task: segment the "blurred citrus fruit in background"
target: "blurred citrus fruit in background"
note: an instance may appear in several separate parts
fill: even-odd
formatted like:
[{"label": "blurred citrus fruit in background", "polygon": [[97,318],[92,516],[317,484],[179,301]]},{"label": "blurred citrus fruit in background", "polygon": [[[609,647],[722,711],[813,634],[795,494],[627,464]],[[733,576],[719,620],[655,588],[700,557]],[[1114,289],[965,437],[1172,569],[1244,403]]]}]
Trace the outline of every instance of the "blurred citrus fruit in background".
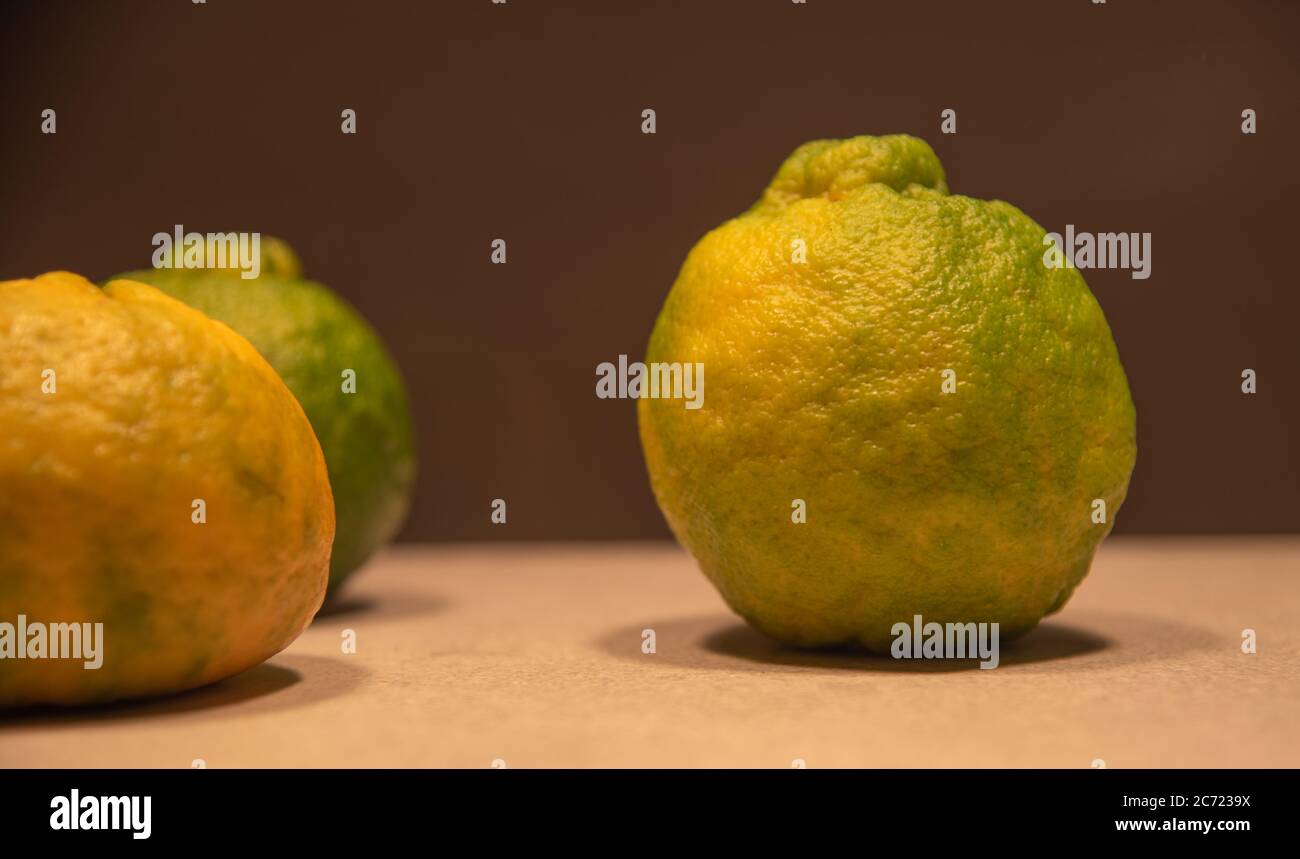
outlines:
[{"label": "blurred citrus fruit in background", "polygon": [[[1044,266],[1044,230],[1010,204],[949,195],[942,166],[927,143],[908,136],[812,141],[793,152],[753,208],[707,234],[690,252],[654,327],[647,362],[703,362],[707,380],[703,409],[687,410],[680,399],[643,399],[638,403],[641,437],[655,495],[673,531],[733,609],[762,631],[797,646],[855,644],[884,653],[896,622],[1000,622],[1003,637],[1023,632],[1063,605],[1086,572],[1126,493],[1135,458],[1135,414],[1123,369],[1103,313],[1077,270]],[[1097,499],[1105,503],[1105,522],[1093,522]]]},{"label": "blurred citrus fruit in background", "polygon": [[102,666],[88,671],[81,659],[0,659],[0,705],[91,702],[176,691],[210,683],[259,663],[291,643],[312,619],[325,594],[335,516],[323,456],[303,410],[273,369],[242,336],[148,286],[119,280],[101,289],[78,275],[60,272],[0,284],[0,621],[13,625],[22,614],[29,623],[103,623]]},{"label": "blurred citrus fruit in background", "polygon": [[150,269],[122,275],[151,285],[226,324],[247,338],[277,371],[302,404],[324,451],[336,506],[337,528],[331,565],[330,586],[332,591],[399,530],[407,513],[416,471],[412,426],[405,384],[376,332],[355,309],[324,285],[303,278],[298,257],[285,242],[262,236],[259,277],[244,279],[237,267],[198,269]]}]

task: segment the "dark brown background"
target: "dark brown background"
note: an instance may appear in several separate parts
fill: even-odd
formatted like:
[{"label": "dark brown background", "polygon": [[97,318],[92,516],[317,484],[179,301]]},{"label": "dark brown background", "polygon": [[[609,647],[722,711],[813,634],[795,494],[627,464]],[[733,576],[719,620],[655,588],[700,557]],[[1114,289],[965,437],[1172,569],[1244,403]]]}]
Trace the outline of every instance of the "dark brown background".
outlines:
[{"label": "dark brown background", "polygon": [[[1120,270],[1087,273],[1118,340],[1139,412],[1139,461],[1119,531],[1300,531],[1299,286],[1295,279],[1300,8],[1291,3],[1087,2],[681,2],[255,2],[161,3],[7,3],[0,55],[0,278],[64,267],[96,278],[147,264],[157,230],[256,230],[290,239],[312,275],[345,293],[385,335],[411,384],[424,468],[406,537],[432,539],[666,536],[644,476],[631,402],[595,399],[594,366],[621,353],[641,356],[652,322],[687,250],[702,233],[748,206],[790,149],[810,138],[910,131],[935,145],[955,193],[1011,200],[1049,229],[1153,232],[1153,277],[1137,282]],[[490,498],[508,499],[510,525],[489,525]],[[508,239],[508,265],[489,264],[489,241]],[[1258,395],[1238,392],[1243,367],[1259,371]],[[58,110],[58,135],[39,134],[40,111]],[[359,134],[340,134],[340,110],[357,109]],[[640,110],[658,110],[658,135],[640,134]],[[958,134],[939,134],[939,112],[957,109]],[[1240,134],[1240,112],[1258,111],[1259,134]]]}]

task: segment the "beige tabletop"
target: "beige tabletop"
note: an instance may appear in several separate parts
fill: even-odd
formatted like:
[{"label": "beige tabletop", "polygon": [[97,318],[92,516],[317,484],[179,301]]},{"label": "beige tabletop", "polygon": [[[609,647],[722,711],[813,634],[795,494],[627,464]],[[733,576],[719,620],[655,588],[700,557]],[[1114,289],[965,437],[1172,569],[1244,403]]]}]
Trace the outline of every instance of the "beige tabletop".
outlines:
[{"label": "beige tabletop", "polygon": [[[1019,642],[1004,644],[998,669],[839,654],[804,654],[772,644],[734,618],[685,553],[668,543],[536,544],[395,547],[359,575],[338,608],[322,615],[293,646],[257,669],[203,690],[159,701],[96,710],[0,716],[0,766],[111,767],[291,767],[792,767],[1090,767],[1300,767],[1300,536],[1228,539],[1114,538],[1104,545],[1091,574],[1066,609]],[[1258,653],[1241,652],[1245,629],[1256,630]],[[656,653],[642,653],[643,630],[655,630]],[[355,637],[356,653],[342,652],[349,629]]]}]

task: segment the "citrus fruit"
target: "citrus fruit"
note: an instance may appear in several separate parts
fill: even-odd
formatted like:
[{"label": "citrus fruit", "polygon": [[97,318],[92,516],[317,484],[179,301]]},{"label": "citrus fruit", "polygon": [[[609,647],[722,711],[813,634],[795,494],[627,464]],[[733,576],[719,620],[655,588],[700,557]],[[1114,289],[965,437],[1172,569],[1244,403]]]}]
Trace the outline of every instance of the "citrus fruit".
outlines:
[{"label": "citrus fruit", "polygon": [[895,623],[999,623],[1003,638],[1025,632],[1064,604],[1082,579],[1124,498],[1136,455],[1134,407],[1108,323],[1077,269],[1045,266],[1044,230],[1012,205],[948,194],[944,170],[926,142],[902,135],[810,142],[791,154],[753,207],[705,235],[689,253],[656,323],[647,350],[647,362],[701,362],[708,373],[702,408],[689,410],[677,398],[640,399],[639,427],[653,491],[672,530],[735,611],[768,635],[797,646],[855,645],[886,653]]},{"label": "citrus fruit", "polygon": [[324,451],[336,506],[337,528],[331,564],[330,585],[332,591],[396,533],[405,519],[416,474],[412,426],[405,386],[397,368],[376,332],[349,304],[325,286],[303,278],[297,256],[284,242],[263,236],[259,276],[245,279],[237,268],[151,269],[121,275],[149,284],[235,329],[250,341],[281,376],[303,406]]},{"label": "citrus fruit", "polygon": [[29,280],[0,281],[0,567],[0,616],[12,648],[20,615],[31,629],[56,624],[102,624],[100,667],[89,669],[81,658],[18,658],[12,650],[0,662],[0,705],[91,702],[172,692],[202,685],[254,666],[293,642],[323,602],[334,526],[333,506],[323,456],[303,410],[274,371],[240,335],[148,286],[118,279],[101,289],[78,275],[58,271]]}]

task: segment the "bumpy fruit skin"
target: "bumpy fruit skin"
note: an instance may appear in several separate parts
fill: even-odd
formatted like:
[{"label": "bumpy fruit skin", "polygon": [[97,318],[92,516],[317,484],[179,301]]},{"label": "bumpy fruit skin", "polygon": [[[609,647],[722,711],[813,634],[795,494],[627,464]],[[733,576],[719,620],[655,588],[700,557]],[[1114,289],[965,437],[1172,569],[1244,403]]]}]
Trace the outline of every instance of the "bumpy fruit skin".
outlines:
[{"label": "bumpy fruit skin", "polygon": [[[103,623],[102,668],[87,670],[80,659],[0,659],[0,706],[99,702],[179,691],[213,682],[258,664],[290,644],[310,622],[325,594],[334,524],[333,506],[324,460],[308,420],[292,394],[252,346],[228,328],[143,284],[118,280],[101,289],[78,275],[60,272],[0,284],[0,613],[2,622]],[[206,525],[193,522],[195,498],[206,503]]]},{"label": "bumpy fruit skin", "polygon": [[[1044,266],[1044,230],[1010,204],[949,195],[941,165],[926,142],[906,136],[815,141],[795,150],[752,209],[707,234],[689,254],[652,332],[646,361],[704,362],[704,408],[688,411],[678,399],[642,399],[638,404],[640,433],[654,493],[672,530],[735,611],[771,637],[798,646],[856,645],[887,653],[897,622],[998,622],[1004,639],[1025,632],[1062,607],[1084,577],[1125,496],[1136,453],[1134,407],[1108,324],[1078,270]],[[791,522],[794,500],[806,502],[806,525]],[[1106,523],[1092,523],[1094,498],[1106,501]],[[955,372],[956,393],[943,394],[944,370]],[[806,262],[795,262],[796,239],[806,243]]]},{"label": "bumpy fruit skin", "polygon": [[[330,587],[332,592],[400,529],[407,515],[416,472],[412,424],[404,381],[378,335],[357,311],[324,285],[302,278],[299,260],[287,243],[263,237],[260,276],[244,280],[235,269],[151,269],[121,275],[151,285],[226,324],[248,339],[277,371],[302,404],[316,432],[325,456],[336,503],[337,529],[331,564]],[[343,391],[343,370],[355,371],[355,394]]]}]

